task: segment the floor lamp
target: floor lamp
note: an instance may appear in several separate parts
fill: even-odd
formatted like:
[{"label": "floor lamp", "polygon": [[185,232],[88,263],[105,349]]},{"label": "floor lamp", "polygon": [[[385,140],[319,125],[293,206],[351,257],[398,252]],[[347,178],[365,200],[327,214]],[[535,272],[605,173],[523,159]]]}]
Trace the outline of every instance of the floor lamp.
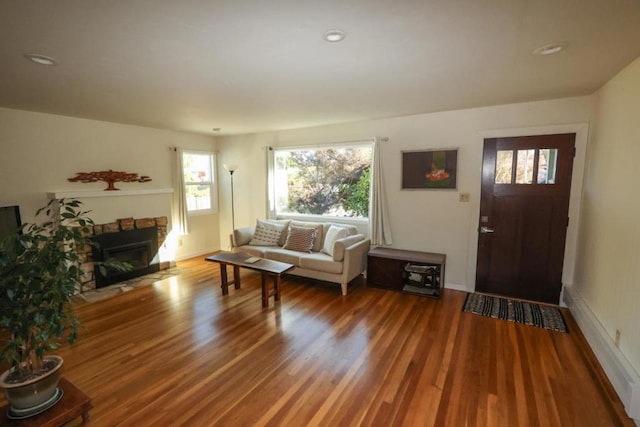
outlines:
[{"label": "floor lamp", "polygon": [[230,173],[231,185],[231,200],[232,222],[232,233],[234,229],[235,231],[235,223],[234,202],[234,194],[233,179],[233,175],[234,171],[238,168],[238,166],[234,164],[224,164],[223,166],[225,170],[226,170]]}]

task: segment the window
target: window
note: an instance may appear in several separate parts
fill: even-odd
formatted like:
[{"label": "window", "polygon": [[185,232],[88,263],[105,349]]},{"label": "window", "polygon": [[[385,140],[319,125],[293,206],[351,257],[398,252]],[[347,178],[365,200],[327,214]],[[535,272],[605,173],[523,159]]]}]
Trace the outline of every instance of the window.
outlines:
[{"label": "window", "polygon": [[187,209],[190,214],[195,213],[212,213],[217,211],[217,194],[215,185],[215,155],[211,153],[192,151],[183,151],[183,167],[185,191]]},{"label": "window", "polygon": [[536,150],[532,149],[525,150],[517,150],[516,184],[531,184],[533,180],[534,159]]},{"label": "window", "polygon": [[[515,150],[515,158],[513,150],[498,150],[496,158],[496,167],[495,184],[511,184],[514,178],[516,184],[534,184],[534,171],[536,178],[535,183],[540,184],[555,184],[556,176],[556,166],[558,153],[558,149],[541,148],[543,149],[535,149]],[[515,169],[515,177],[512,176]]]},{"label": "window", "polygon": [[371,157],[371,145],[362,143],[357,145],[338,145],[327,147],[313,147],[278,149],[273,150],[271,175],[272,189],[272,207],[275,211],[275,215],[313,215],[333,217],[368,218]]},{"label": "window", "polygon": [[554,184],[556,177],[556,166],[558,153],[558,149],[541,149],[539,155],[539,160],[537,182],[539,184]]},{"label": "window", "polygon": [[510,184],[512,179],[513,157],[513,151],[509,150],[497,150],[496,169],[495,184]]}]

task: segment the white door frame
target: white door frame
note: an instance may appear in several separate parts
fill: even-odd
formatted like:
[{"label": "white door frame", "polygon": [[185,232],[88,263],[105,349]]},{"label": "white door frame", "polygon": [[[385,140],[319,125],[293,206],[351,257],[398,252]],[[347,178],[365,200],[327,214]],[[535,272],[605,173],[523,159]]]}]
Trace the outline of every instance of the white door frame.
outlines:
[{"label": "white door frame", "polygon": [[[478,132],[478,144],[484,146],[484,140],[489,138],[512,137],[552,134],[575,133],[576,155],[574,159],[569,206],[569,224],[567,230],[562,280],[564,291],[564,285],[572,285],[574,280],[574,274],[582,197],[584,173],[587,156],[588,133],[589,127],[587,122],[570,124],[550,125],[534,127],[505,129],[485,130]],[[467,270],[471,292],[475,291],[475,285],[478,243],[478,228],[480,212],[480,197],[478,196],[474,202],[474,212],[469,231],[471,237],[469,241],[469,254]],[[477,195],[481,194],[481,174],[477,181]],[[480,173],[482,173],[482,158],[478,158]],[[560,302],[563,301],[561,292]]]}]

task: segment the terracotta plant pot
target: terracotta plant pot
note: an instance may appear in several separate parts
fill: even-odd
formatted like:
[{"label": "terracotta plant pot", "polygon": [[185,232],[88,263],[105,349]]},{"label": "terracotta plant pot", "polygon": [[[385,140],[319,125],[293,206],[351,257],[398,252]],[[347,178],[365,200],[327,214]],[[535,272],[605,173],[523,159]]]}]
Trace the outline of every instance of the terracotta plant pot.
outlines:
[{"label": "terracotta plant pot", "polygon": [[44,360],[57,360],[57,366],[53,369],[45,374],[36,378],[20,383],[7,383],[5,380],[11,371],[5,371],[0,377],[0,385],[3,389],[6,397],[10,404],[12,410],[27,411],[31,408],[39,407],[52,398],[56,392],[57,387],[60,377],[63,360],[60,356],[45,356]]}]

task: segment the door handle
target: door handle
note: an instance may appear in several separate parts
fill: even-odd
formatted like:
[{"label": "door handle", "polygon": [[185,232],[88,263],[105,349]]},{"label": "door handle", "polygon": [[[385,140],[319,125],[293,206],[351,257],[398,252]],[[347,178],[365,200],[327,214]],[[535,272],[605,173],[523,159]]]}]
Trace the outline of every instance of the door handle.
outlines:
[{"label": "door handle", "polygon": [[480,229],[480,233],[494,233],[494,229],[483,226]]}]

